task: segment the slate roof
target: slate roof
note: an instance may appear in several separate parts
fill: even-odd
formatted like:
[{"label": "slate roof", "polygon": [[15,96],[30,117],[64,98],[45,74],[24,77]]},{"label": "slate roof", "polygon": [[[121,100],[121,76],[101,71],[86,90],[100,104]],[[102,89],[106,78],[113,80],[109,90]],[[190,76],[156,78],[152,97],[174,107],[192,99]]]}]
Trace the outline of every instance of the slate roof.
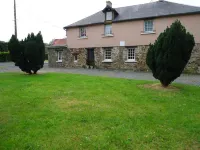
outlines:
[{"label": "slate roof", "polygon": [[[200,13],[200,7],[191,6],[187,5],[170,2],[162,0],[160,1],[143,4],[130,6],[125,7],[115,8],[119,15],[112,21],[114,22],[118,22],[130,20],[144,19],[147,18],[154,18],[168,16],[178,15],[191,14]],[[105,14],[101,11],[100,11],[96,13],[79,21],[65,27],[63,28],[65,29],[73,27],[89,25],[96,24],[100,24],[104,23],[105,19]]]}]

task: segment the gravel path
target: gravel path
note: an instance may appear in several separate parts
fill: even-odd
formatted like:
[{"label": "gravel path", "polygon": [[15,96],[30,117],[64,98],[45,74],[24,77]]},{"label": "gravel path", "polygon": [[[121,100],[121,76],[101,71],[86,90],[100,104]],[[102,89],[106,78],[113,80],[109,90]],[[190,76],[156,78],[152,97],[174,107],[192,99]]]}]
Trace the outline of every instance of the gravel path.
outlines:
[{"label": "gravel path", "polygon": [[[49,68],[47,63],[46,65],[45,63],[43,70],[42,68],[39,72],[43,73],[50,72],[60,72],[65,73],[82,74],[96,76],[102,76],[118,78],[134,79],[141,80],[146,80],[155,81],[151,73],[137,72],[130,71],[110,70],[89,69],[73,69],[55,68]],[[184,74],[176,80],[174,81],[178,83],[179,83],[195,85],[200,86],[200,75],[190,75]],[[8,62],[10,63],[0,63],[0,73],[5,72],[20,72],[21,70],[17,67],[14,66],[14,63]]]}]

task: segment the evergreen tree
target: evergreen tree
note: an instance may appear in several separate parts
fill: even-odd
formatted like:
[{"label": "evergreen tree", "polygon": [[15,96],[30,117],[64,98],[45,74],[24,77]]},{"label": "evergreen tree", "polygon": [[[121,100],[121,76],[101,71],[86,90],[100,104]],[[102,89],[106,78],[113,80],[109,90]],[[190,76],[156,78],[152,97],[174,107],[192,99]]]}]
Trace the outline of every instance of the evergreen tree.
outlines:
[{"label": "evergreen tree", "polygon": [[0,42],[0,52],[3,52],[8,51],[8,43],[1,41]]},{"label": "evergreen tree", "polygon": [[11,58],[12,61],[15,62],[16,67],[20,59],[22,52],[21,46],[19,41],[18,40],[15,35],[12,35],[12,36],[9,42],[8,43],[8,48],[10,52]]},{"label": "evergreen tree", "polygon": [[36,74],[38,70],[42,68],[44,64],[44,60],[45,48],[42,36],[40,31],[35,37],[34,33],[28,34],[27,38],[19,42],[15,36],[12,36],[12,37],[9,43],[9,47],[11,51],[11,55],[13,59],[12,59],[15,63],[16,66],[19,66],[20,69],[25,72],[31,74],[33,73]]},{"label": "evergreen tree", "polygon": [[168,28],[162,33],[160,34],[158,38],[153,45],[151,43],[148,51],[146,60],[147,64],[152,71],[153,72],[153,76],[160,81],[163,86],[166,87],[178,77],[180,76],[188,62],[190,58],[195,43],[193,35],[186,31],[185,27],[181,24],[181,22],[177,20]]}]

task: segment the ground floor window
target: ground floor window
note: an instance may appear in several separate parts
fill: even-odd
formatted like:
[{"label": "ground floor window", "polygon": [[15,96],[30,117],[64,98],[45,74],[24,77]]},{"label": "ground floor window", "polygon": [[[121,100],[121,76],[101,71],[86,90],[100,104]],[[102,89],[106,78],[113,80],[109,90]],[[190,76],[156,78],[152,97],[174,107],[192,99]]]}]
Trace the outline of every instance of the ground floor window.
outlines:
[{"label": "ground floor window", "polygon": [[60,51],[57,51],[57,54],[58,58],[57,62],[62,62],[62,53],[64,52]]},{"label": "ground floor window", "polygon": [[78,60],[78,55],[74,55],[74,62],[77,62]]},{"label": "ground floor window", "polygon": [[111,60],[111,54],[112,56],[111,50],[112,49],[109,48],[105,49],[104,54],[104,59],[107,60]]},{"label": "ground floor window", "polygon": [[131,61],[135,61],[135,48],[128,48],[128,53],[127,60]]}]

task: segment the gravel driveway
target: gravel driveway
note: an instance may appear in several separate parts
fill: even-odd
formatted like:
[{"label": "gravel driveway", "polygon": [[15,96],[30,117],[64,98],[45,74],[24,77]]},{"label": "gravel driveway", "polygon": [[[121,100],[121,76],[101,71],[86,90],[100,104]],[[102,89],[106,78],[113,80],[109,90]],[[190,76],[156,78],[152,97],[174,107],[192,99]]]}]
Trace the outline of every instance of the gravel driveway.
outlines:
[{"label": "gravel driveway", "polygon": [[[47,63],[45,63],[44,68],[39,71],[40,72],[57,72],[68,73],[79,74],[83,74],[95,76],[102,76],[118,78],[134,79],[141,80],[146,80],[155,81],[151,73],[138,72],[128,71],[111,70],[93,69],[81,69],[83,68],[77,69],[73,69],[55,68],[49,68]],[[190,75],[184,74],[176,80],[174,82],[186,84],[196,85],[200,86],[200,75]],[[0,63],[0,73],[7,72],[21,72],[21,70],[17,67],[14,66],[14,63],[8,62],[10,63]]]}]

